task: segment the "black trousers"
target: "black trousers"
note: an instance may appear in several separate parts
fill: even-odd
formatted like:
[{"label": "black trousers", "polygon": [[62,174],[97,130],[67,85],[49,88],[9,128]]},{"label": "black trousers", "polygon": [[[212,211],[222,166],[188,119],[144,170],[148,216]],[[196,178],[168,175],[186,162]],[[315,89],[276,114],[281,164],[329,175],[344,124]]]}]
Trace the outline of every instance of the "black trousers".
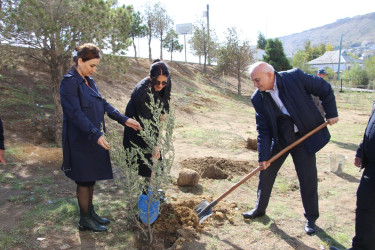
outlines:
[{"label": "black trousers", "polygon": [[[272,189],[278,172],[288,155],[291,154],[297,174],[300,186],[300,191],[305,212],[304,215],[306,219],[314,221],[319,217],[318,199],[317,182],[317,176],[316,159],[315,154],[308,153],[304,145],[300,144],[287,153],[283,155],[275,161],[265,170],[260,171],[257,195],[257,202],[255,208],[257,210],[265,213],[268,205]],[[299,136],[296,136],[295,140],[299,139]],[[275,155],[278,152],[274,152]]]},{"label": "black trousers", "polygon": [[355,231],[355,235],[352,242],[353,249],[357,250],[361,249],[366,250],[371,250],[375,249],[375,184],[375,163],[371,163],[366,166],[361,179],[360,184],[357,191],[357,205],[356,212]]}]

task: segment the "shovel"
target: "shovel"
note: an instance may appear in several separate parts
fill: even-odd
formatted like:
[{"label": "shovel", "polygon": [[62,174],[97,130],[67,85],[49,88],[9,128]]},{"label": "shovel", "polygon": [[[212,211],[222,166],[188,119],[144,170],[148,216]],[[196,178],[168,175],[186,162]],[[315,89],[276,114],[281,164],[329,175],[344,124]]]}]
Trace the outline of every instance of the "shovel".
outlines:
[{"label": "shovel", "polygon": [[[263,167],[259,166],[234,185],[232,187],[211,203],[205,200],[200,203],[195,210],[197,212],[199,220],[199,223],[201,223],[207,218],[212,215],[212,207],[216,205],[217,203],[228,195],[238,187],[248,180],[251,177],[261,170],[262,168]],[[267,163],[271,163],[273,162],[281,156],[300,143],[309,137],[313,134],[322,129],[328,125],[328,122],[325,122],[302,137],[286,147],[267,161]]]},{"label": "shovel", "polygon": [[153,224],[158,217],[159,213],[160,201],[158,198],[156,201],[154,197],[153,199],[153,193],[152,188],[153,180],[155,176],[156,167],[158,159],[156,159],[152,157],[154,167],[152,172],[151,175],[149,186],[147,192],[147,194],[141,194],[138,201],[139,216],[141,220],[145,225],[149,225]]}]

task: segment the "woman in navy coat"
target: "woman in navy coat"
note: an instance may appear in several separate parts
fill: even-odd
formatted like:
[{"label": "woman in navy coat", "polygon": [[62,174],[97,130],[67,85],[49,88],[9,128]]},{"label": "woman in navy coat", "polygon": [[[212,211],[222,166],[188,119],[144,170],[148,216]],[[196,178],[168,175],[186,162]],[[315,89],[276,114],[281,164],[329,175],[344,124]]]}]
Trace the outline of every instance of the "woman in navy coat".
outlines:
[{"label": "woman in navy coat", "polygon": [[112,119],[135,130],[141,129],[140,123],[123,115],[113,107],[101,96],[93,79],[89,76],[94,73],[100,61],[100,51],[98,47],[92,44],[83,44],[75,49],[73,53],[73,60],[74,64],[63,78],[60,84],[60,89],[61,103],[63,111],[63,130],[62,134],[63,150],[63,162],[62,169],[68,177],[76,182],[77,186],[77,197],[81,215],[79,225],[80,230],[106,231],[108,229],[103,225],[111,223],[108,219],[102,218],[97,215],[92,204],[93,194],[95,182],[99,180],[113,179],[112,170],[109,153],[109,145],[104,136],[102,130],[105,131],[104,112]]}]

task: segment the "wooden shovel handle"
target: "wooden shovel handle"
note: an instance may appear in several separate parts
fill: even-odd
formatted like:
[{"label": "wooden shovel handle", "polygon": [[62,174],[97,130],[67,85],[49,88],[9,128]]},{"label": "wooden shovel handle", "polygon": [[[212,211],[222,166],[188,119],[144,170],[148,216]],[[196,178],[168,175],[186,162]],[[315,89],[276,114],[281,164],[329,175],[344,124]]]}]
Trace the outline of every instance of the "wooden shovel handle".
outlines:
[{"label": "wooden shovel handle", "polygon": [[[328,121],[319,126],[303,136],[299,139],[289,145],[282,150],[267,161],[267,163],[271,163],[273,162],[288,151],[302,142],[313,134],[322,129],[328,125]],[[224,198],[237,188],[237,187],[241,185],[254,175],[261,170],[262,170],[262,166],[259,166],[251,172],[225,192],[213,202],[211,202],[215,204]]]}]

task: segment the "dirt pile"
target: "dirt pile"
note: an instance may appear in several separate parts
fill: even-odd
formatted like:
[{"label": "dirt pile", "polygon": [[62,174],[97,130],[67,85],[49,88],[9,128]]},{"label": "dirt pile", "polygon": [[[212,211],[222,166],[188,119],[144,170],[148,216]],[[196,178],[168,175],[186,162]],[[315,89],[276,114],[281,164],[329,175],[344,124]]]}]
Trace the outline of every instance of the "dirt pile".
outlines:
[{"label": "dirt pile", "polygon": [[200,174],[202,178],[217,179],[231,179],[235,175],[241,175],[246,174],[250,172],[257,167],[255,162],[230,160],[222,158],[210,157],[204,158],[193,158],[184,160],[180,163],[181,167],[195,170]]},{"label": "dirt pile", "polygon": [[154,225],[155,238],[158,242],[154,245],[162,246],[165,248],[170,248],[177,249],[181,248],[184,244],[188,244],[195,240],[199,240],[199,236],[198,233],[205,227],[212,226],[213,221],[216,226],[223,225],[226,219],[233,224],[232,214],[237,205],[235,203],[229,204],[223,203],[219,204],[213,208],[213,214],[201,224],[199,224],[199,219],[195,209],[202,201],[204,198],[211,202],[212,198],[200,197],[193,197],[195,198],[185,199],[172,203],[167,203],[162,205],[160,214]]}]

